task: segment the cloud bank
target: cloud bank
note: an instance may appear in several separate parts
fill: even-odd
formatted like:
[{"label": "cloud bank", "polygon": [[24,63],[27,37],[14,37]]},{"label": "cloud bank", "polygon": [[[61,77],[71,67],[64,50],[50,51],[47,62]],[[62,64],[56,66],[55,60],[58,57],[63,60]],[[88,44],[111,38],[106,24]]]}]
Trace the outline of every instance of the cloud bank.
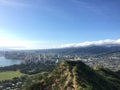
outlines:
[{"label": "cloud bank", "polygon": [[45,41],[47,42],[43,41],[13,41],[2,39],[0,39],[0,50],[4,49],[8,49],[23,50],[38,49],[51,49],[55,48],[53,49],[58,48],[65,48],[76,47],[80,47],[95,46],[114,46],[118,45],[116,46],[120,45],[120,39],[114,40],[110,39],[95,41],[88,41],[81,43],[77,43],[65,44],[61,45],[57,43],[53,42],[49,42]]},{"label": "cloud bank", "polygon": [[106,39],[106,40],[92,41],[88,41],[81,43],[77,43],[67,44],[61,45],[61,48],[70,47],[81,47],[94,46],[107,46],[120,45],[120,39],[114,40],[110,39]]}]

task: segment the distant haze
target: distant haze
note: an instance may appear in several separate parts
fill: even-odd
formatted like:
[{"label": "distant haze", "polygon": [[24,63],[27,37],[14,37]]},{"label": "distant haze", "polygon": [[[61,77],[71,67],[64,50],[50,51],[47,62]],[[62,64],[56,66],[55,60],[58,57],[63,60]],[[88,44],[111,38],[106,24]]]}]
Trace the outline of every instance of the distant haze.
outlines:
[{"label": "distant haze", "polygon": [[[52,47],[48,45],[52,44],[50,43],[51,44],[47,43],[42,43],[38,41],[39,42],[34,42],[30,41],[32,42],[28,41],[30,42],[26,41],[25,43],[25,41],[21,42],[23,41],[20,42],[18,41],[5,43],[5,45],[1,42],[0,47],[1,51],[3,49],[7,49],[22,50],[37,49],[46,49],[61,48],[76,47],[80,47],[95,46],[119,46],[120,44],[120,39],[115,40],[108,39],[104,40],[92,41],[87,41],[79,43],[64,44],[60,44],[54,45],[54,42]],[[2,46],[3,44],[4,46]]]}]

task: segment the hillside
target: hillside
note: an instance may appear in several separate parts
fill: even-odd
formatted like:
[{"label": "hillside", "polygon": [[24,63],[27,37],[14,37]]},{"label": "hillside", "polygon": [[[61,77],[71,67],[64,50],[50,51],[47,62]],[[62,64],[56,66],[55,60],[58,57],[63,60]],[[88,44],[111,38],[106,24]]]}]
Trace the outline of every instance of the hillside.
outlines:
[{"label": "hillside", "polygon": [[38,50],[35,52],[44,53],[56,53],[68,55],[73,55],[78,54],[83,55],[86,54],[84,55],[89,55],[93,54],[91,55],[96,54],[94,55],[98,54],[107,53],[115,52],[119,52],[120,50],[120,45],[100,45],[102,46],[97,45],[93,46],[95,45],[91,46],[81,47],[72,47],[60,48],[56,49],[58,48],[54,49],[48,49]]},{"label": "hillside", "polygon": [[118,75],[111,71],[107,69],[96,68],[95,70],[91,69],[91,68],[80,61],[66,61],[62,63],[54,70],[54,71],[47,76],[43,78],[37,82],[36,82],[29,87],[28,90],[120,90],[120,77]]}]

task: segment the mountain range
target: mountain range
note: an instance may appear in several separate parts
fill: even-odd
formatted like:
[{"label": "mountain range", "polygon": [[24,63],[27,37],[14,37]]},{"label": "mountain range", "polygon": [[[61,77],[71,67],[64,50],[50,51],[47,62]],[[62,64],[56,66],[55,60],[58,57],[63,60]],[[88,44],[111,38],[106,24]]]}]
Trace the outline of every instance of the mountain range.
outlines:
[{"label": "mountain range", "polygon": [[111,53],[116,52],[120,52],[120,45],[115,45],[109,46],[111,45],[107,46],[106,45],[98,46],[94,45],[96,46],[92,46],[80,47],[67,47],[63,48],[49,49],[36,50],[36,52],[43,53],[54,53],[65,54],[63,55],[67,54],[72,55],[78,54],[85,55],[87,54],[88,55],[94,54],[92,55],[96,54]]}]

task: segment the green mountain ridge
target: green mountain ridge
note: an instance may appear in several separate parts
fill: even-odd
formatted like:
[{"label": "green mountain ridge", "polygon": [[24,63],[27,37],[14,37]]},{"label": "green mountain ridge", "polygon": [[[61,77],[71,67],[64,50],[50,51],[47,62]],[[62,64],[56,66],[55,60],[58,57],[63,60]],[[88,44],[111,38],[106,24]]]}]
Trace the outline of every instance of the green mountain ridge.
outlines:
[{"label": "green mountain ridge", "polygon": [[120,76],[113,72],[108,69],[107,69],[96,67],[94,70],[82,62],[80,61],[65,61],[61,63],[53,72],[49,74],[44,78],[43,78],[37,82],[36,82],[29,87],[28,90],[120,90]]}]

